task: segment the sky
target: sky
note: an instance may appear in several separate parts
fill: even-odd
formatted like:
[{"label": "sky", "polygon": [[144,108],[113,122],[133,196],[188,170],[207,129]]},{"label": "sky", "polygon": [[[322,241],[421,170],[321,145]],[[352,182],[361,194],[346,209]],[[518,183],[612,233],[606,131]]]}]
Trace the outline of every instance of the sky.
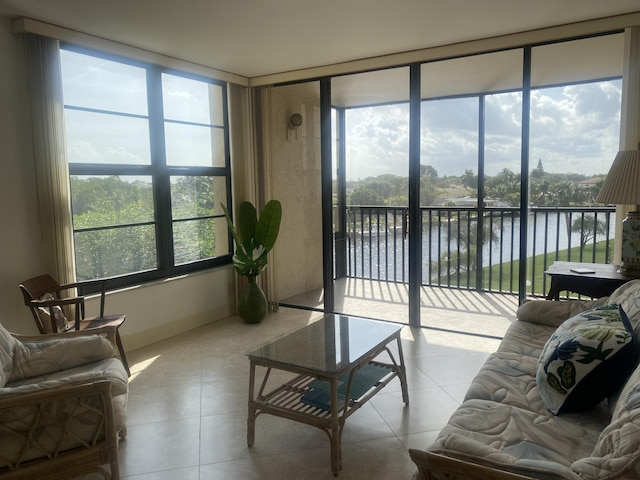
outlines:
[{"label": "sky", "polygon": [[[591,176],[606,174],[618,150],[621,95],[621,80],[592,83],[542,89],[532,91],[531,106],[530,169],[535,168],[541,159],[545,171],[551,173],[580,173]],[[407,177],[409,140],[408,131],[408,104],[399,104],[379,107],[355,108],[347,111],[346,135],[347,143],[347,180],[355,180],[389,173]],[[423,102],[421,117],[421,163],[433,166],[440,176],[462,175],[467,168],[477,173],[478,141],[478,99],[470,97]],[[522,101],[520,93],[505,93],[486,96],[485,170],[487,175],[494,175],[506,168],[516,172],[520,171]]]},{"label": "sky", "polygon": [[[111,116],[88,111],[67,110],[66,117],[69,126],[68,149],[70,162],[116,163],[148,165],[150,160],[148,113],[145,70],[137,66],[121,64],[62,50],[65,104],[120,112],[125,115]],[[590,176],[606,174],[618,149],[621,94],[621,79],[533,90],[531,98],[530,170],[542,162],[545,171],[552,173],[580,173]],[[165,118],[176,121],[164,123],[167,130],[167,162],[174,165],[205,164],[224,165],[223,130],[209,127],[221,123],[222,87],[163,73],[163,102]],[[347,181],[384,174],[408,176],[409,123],[408,103],[347,110],[346,138],[347,142]],[[421,164],[433,166],[440,176],[460,176],[468,169],[478,172],[478,97],[466,97],[423,102],[421,117]],[[491,177],[505,168],[519,173],[521,151],[522,95],[516,92],[486,95],[485,173]],[[185,120],[199,125],[184,125]],[[212,150],[211,144],[220,146]]]}]

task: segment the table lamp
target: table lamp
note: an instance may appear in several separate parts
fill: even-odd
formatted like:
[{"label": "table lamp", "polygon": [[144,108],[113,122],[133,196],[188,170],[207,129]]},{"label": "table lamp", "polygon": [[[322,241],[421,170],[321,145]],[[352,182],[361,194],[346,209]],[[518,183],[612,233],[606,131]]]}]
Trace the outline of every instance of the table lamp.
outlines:
[{"label": "table lamp", "polygon": [[[615,158],[612,166],[596,199],[597,203],[611,204],[640,205],[640,142],[637,150],[619,151]],[[620,273],[628,275],[640,276],[640,211],[630,211],[622,223],[622,240]]]}]

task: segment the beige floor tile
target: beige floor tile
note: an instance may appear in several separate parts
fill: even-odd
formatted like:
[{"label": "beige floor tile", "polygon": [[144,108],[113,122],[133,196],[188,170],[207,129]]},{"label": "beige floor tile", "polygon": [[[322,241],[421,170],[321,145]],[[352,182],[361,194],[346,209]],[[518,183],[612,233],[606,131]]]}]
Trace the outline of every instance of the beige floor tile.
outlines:
[{"label": "beige floor tile", "polygon": [[[246,325],[237,316],[225,319],[130,353],[128,357],[133,372],[130,382],[128,437],[120,446],[121,476],[128,480],[162,480],[177,478],[188,480],[210,480],[331,479],[329,438],[321,429],[264,414],[257,417],[255,445],[249,449],[246,439],[249,362],[246,353],[271,340],[321,317],[321,313],[281,307],[279,313],[271,313],[259,325]],[[347,420],[342,439],[343,468],[338,478],[364,480],[412,478],[416,470],[408,455],[408,448],[425,448],[430,444],[463,398],[469,383],[486,357],[498,346],[498,340],[427,329],[412,329],[405,327],[402,331],[402,344],[407,370],[410,406],[403,405],[399,380],[394,380]],[[453,319],[456,315],[446,309],[466,309],[461,315],[489,315],[491,307],[502,316],[509,307],[483,297],[469,299],[449,293],[443,295],[429,291],[430,300]],[[273,370],[269,385],[278,385],[293,375]],[[394,289],[377,292],[390,300],[403,298],[404,291]],[[267,369],[257,368],[257,378],[262,378]],[[353,290],[363,287],[354,281]],[[397,355],[395,343],[390,350]]]},{"label": "beige floor tile", "polygon": [[133,425],[167,421],[190,418],[200,418],[201,412],[201,395],[202,385],[197,383],[182,385],[161,385],[157,386],[147,385],[132,385],[127,406],[127,425]]},{"label": "beige floor tile", "polygon": [[200,418],[189,418],[185,419],[128,426],[127,440],[120,443],[119,449],[121,473],[124,476],[158,472],[195,466],[199,465]]},{"label": "beige floor tile", "polygon": [[468,383],[475,377],[484,361],[476,355],[472,354],[460,349],[458,355],[435,356],[425,360],[416,366],[440,386]]},{"label": "beige floor tile", "polygon": [[370,401],[396,435],[402,435],[438,429],[442,428],[459,404],[449,395],[439,387],[409,391],[410,403],[407,407],[402,402],[402,398],[399,392],[384,393],[384,391],[375,396]]},{"label": "beige floor tile", "polygon": [[123,480],[199,480],[200,471],[199,466],[185,468],[172,470],[166,470],[161,472],[157,472],[123,477]]}]

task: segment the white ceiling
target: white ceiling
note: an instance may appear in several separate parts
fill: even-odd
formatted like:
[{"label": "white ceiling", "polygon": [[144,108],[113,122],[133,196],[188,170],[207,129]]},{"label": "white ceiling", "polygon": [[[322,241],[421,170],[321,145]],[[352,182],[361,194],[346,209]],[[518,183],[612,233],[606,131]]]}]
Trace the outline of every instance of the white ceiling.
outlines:
[{"label": "white ceiling", "polygon": [[24,16],[247,77],[254,77],[421,49],[615,15],[640,11],[640,0],[536,0],[276,0],[0,0],[0,16],[17,17]]}]

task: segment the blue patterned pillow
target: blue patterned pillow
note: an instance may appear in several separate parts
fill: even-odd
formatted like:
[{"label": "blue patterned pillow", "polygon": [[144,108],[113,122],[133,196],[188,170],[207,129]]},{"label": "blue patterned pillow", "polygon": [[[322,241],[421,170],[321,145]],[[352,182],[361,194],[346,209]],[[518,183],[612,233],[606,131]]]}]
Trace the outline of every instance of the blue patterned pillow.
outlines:
[{"label": "blue patterned pillow", "polygon": [[558,328],[547,342],[538,361],[536,381],[541,397],[546,407],[556,415],[589,409],[620,388],[628,376],[636,368],[639,351],[638,341],[623,308],[616,304],[597,307],[581,313],[567,320]]}]

